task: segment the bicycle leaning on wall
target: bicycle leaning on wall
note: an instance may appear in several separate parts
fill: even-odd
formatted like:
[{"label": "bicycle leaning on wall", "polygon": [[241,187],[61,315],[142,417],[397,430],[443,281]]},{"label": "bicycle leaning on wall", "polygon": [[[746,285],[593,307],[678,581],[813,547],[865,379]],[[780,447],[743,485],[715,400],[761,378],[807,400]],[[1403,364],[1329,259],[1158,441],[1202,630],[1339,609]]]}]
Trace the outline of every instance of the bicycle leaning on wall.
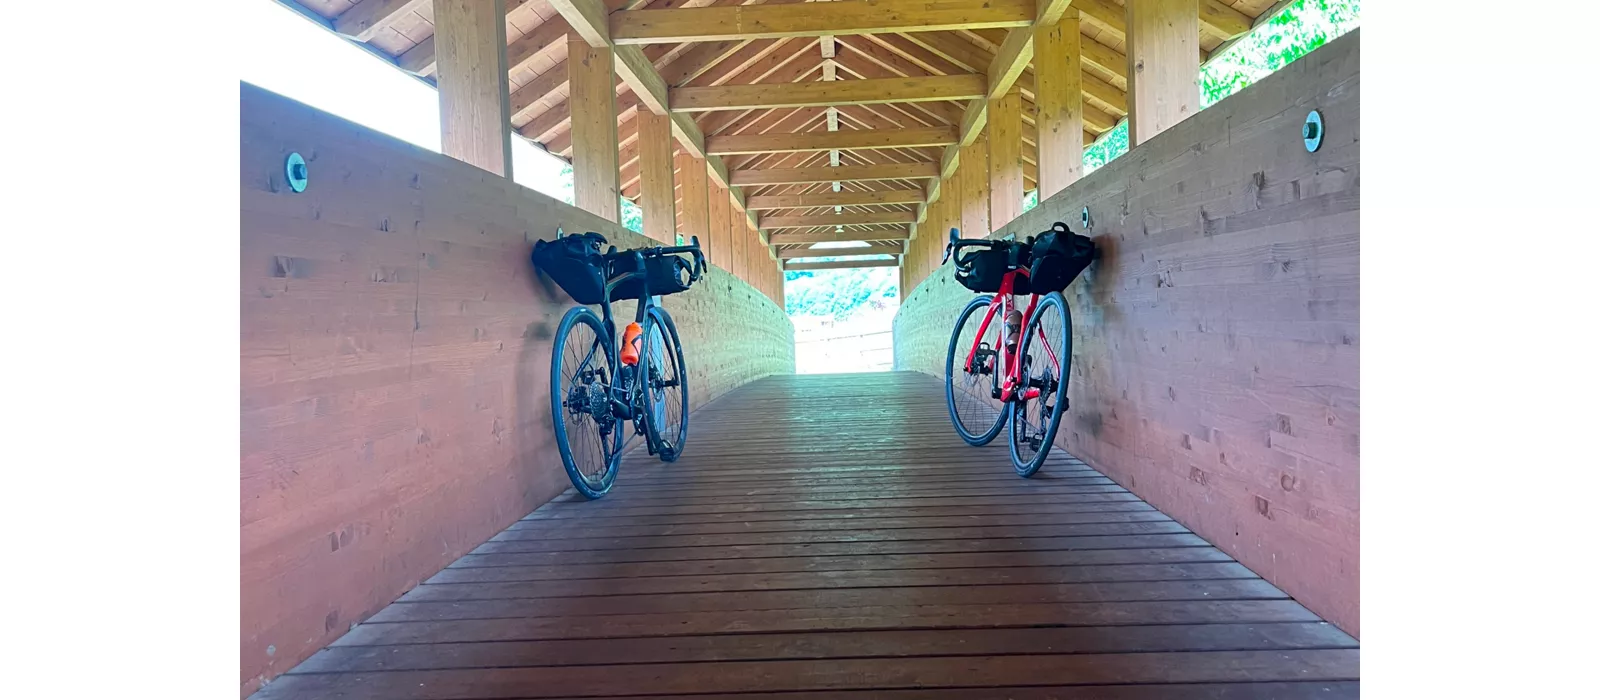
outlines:
[{"label": "bicycle leaning on wall", "polygon": [[[688,433],[688,391],[683,355],[676,326],[655,297],[683,292],[703,276],[707,267],[696,236],[688,246],[646,248],[618,251],[614,245],[602,254],[606,239],[596,232],[535,242],[531,260],[580,305],[601,305],[602,317],[586,306],[575,306],[564,314],[553,341],[551,368],[551,408],[555,435],[565,470],[577,491],[589,499],[603,497],[614,485],[624,445],[624,427],[632,422],[634,435],[644,434],[648,451],[668,463],[680,456]],[[611,305],[615,300],[638,300],[635,316],[618,343]]]},{"label": "bicycle leaning on wall", "polygon": [[[1051,230],[1025,240],[960,239],[958,230],[952,227],[941,265],[954,257],[956,281],[979,294],[960,312],[951,336],[945,366],[947,406],[956,431],[969,445],[980,446],[990,443],[1010,419],[1010,453],[1015,471],[1025,478],[1037,473],[1049,453],[1066,406],[1072,346],[1070,311],[1061,293],[1096,256],[1093,240],[1071,232],[1064,223],[1056,222]],[[1017,311],[1012,295],[1030,295],[1025,311]],[[963,248],[981,249],[962,253]],[[998,314],[1004,323],[994,323]]]}]

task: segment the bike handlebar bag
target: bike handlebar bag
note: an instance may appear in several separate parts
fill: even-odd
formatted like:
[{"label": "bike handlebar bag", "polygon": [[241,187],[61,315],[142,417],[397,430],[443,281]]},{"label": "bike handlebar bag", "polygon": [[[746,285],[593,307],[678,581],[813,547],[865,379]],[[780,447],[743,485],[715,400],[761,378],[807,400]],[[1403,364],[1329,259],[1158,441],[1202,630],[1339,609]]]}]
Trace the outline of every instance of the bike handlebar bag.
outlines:
[{"label": "bike handlebar bag", "polygon": [[[630,279],[613,289],[612,299],[639,299],[646,295],[660,296],[680,293],[689,289],[693,265],[679,255],[660,255],[643,258],[645,277]],[[632,255],[619,255],[611,260],[610,273],[612,278],[635,271]]]},{"label": "bike handlebar bag", "polygon": [[1036,294],[1063,291],[1095,258],[1095,244],[1091,238],[1071,232],[1064,223],[1056,222],[1050,231],[1044,232],[1035,240],[1030,268],[1030,279]]},{"label": "bike handlebar bag", "polygon": [[[1009,261],[1010,252],[1004,249],[981,249],[960,256],[956,268],[955,279],[963,286],[975,292],[995,293],[1000,290],[1005,274],[1012,269]],[[1013,294],[1024,295],[1031,293],[1031,286],[1027,277],[1019,275],[1014,279]]]},{"label": "bike handlebar bag", "polygon": [[606,240],[600,233],[587,233],[563,236],[553,241],[536,241],[531,254],[531,263],[547,275],[579,304],[589,305],[601,303],[604,298],[607,264],[601,248],[606,245]]}]

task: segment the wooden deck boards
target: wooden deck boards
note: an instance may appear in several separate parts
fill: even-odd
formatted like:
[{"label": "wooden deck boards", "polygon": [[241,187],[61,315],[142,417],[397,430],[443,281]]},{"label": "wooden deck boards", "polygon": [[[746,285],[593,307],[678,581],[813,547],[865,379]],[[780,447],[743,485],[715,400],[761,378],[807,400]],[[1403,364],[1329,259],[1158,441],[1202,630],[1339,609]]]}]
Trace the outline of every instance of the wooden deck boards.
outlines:
[{"label": "wooden deck boards", "polygon": [[628,696],[834,698],[1354,698],[1360,693],[1357,643],[1218,550],[1074,458],[1058,453],[1034,480],[1014,476],[1002,440],[986,448],[968,448],[951,431],[939,383],[920,374],[888,374],[774,377],[743,387],[693,414],[687,454],[671,466],[630,455],[612,495],[596,503],[564,495],[511,526],[258,693],[258,698],[527,698]]}]

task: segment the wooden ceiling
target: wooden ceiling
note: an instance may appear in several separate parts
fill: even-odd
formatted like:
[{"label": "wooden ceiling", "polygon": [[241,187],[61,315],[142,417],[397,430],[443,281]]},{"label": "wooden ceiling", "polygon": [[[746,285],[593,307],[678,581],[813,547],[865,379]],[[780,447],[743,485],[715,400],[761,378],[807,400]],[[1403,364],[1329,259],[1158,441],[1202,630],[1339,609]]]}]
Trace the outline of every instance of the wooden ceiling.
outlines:
[{"label": "wooden ceiling", "polygon": [[[782,259],[821,240],[865,240],[883,253],[899,245],[938,180],[945,148],[959,139],[967,103],[984,97],[988,76],[1007,56],[1007,28],[1030,24],[1038,0],[986,0],[981,17],[928,0],[906,19],[881,10],[859,24],[871,33],[824,35],[787,25],[784,32],[741,17],[740,5],[796,5],[804,0],[600,0],[610,12],[610,40],[618,45],[636,45],[668,86],[672,111],[690,115],[705,137],[706,153],[719,155]],[[511,119],[515,130],[559,157],[571,157],[571,127],[566,63],[570,25],[548,0],[505,0]],[[432,0],[278,0],[310,16],[321,17],[331,29],[395,61],[399,67],[431,81],[434,65]],[[1071,0],[1080,17],[1085,145],[1113,127],[1127,115],[1124,0]],[[1283,2],[1271,0],[1199,0],[1201,61],[1252,26],[1255,19]],[[638,96],[619,79],[617,97],[620,186],[628,199],[639,197]],[[1037,174],[1032,64],[1018,61],[1015,84],[1022,92],[1024,187],[1033,190]],[[650,10],[721,8],[717,21],[707,21],[708,14],[654,13]],[[897,25],[925,29],[939,24],[942,11],[950,15],[947,31],[893,31]],[[805,23],[807,13],[796,13],[786,21]],[[816,225],[823,214],[833,214],[826,227]]]}]

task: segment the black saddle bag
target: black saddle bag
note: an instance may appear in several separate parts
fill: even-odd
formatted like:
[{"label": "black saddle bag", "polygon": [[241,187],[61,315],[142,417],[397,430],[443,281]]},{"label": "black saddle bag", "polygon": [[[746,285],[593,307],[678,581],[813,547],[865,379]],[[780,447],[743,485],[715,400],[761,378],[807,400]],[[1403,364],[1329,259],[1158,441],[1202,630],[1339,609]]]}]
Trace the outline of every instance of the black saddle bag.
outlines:
[{"label": "black saddle bag", "polygon": [[1042,233],[1034,242],[1029,275],[1034,292],[1040,294],[1062,291],[1087,268],[1096,256],[1096,249],[1093,239],[1071,232],[1063,222],[1056,222],[1050,231]]}]

